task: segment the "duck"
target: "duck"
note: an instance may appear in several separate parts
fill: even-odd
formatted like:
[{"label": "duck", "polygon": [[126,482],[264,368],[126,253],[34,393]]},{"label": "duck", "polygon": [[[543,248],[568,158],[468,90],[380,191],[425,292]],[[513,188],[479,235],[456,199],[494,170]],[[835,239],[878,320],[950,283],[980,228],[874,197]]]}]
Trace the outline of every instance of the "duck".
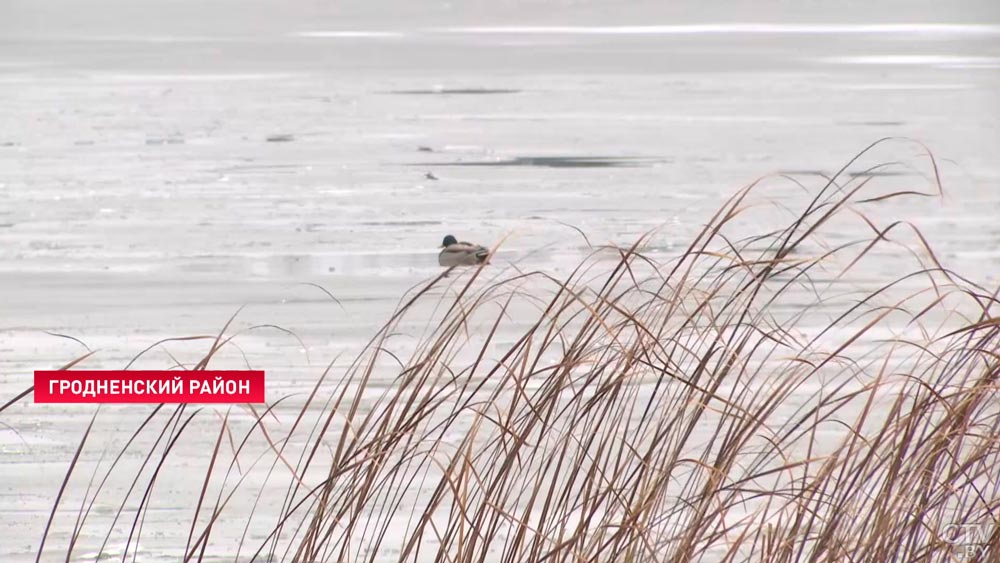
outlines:
[{"label": "duck", "polygon": [[489,249],[483,246],[467,242],[459,242],[453,235],[446,235],[443,240],[441,252],[439,254],[439,264],[444,267],[465,266],[472,266],[482,264],[487,262],[489,257]]}]

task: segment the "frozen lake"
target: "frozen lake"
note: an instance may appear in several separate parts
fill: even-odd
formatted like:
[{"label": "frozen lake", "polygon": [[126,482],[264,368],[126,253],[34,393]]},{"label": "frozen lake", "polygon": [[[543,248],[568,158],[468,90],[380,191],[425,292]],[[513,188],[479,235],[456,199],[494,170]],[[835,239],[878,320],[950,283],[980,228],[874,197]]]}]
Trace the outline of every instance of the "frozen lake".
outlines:
[{"label": "frozen lake", "polygon": [[[539,269],[564,276],[589,252],[574,225],[596,243],[626,244],[657,228],[650,252],[667,258],[681,249],[731,192],[766,174],[833,172],[867,145],[882,137],[908,137],[926,144],[938,159],[946,196],[878,207],[878,218],[909,220],[920,228],[944,263],[980,284],[995,288],[1000,270],[1000,20],[965,18],[966,23],[841,22],[679,21],[651,10],[646,18],[575,21],[463,17],[380,23],[376,13],[349,20],[284,16],[217,34],[192,24],[157,33],[152,21],[126,30],[88,16],[79,28],[39,26],[24,3],[15,3],[0,43],[0,404],[29,388],[32,370],[57,367],[88,351],[82,344],[46,333],[70,335],[97,352],[85,365],[112,370],[163,338],[215,333],[243,305],[234,329],[275,324],[295,334],[263,327],[238,340],[247,361],[269,373],[269,398],[309,389],[328,362],[343,369],[392,312],[405,290],[440,273],[434,256],[445,233],[489,245],[506,237],[493,267]],[[0,560],[31,561],[54,498],[93,407],[47,408],[24,401],[0,414]],[[897,143],[865,159],[870,164],[898,160],[912,168],[875,179],[901,189],[928,190],[928,161],[913,143]],[[117,444],[151,412],[151,406],[118,407],[80,463],[91,468],[102,456],[101,440]],[[860,281],[884,280],[898,272],[907,257],[887,254],[878,266],[856,273]],[[189,523],[192,509],[185,503],[157,505],[156,519]],[[209,430],[177,455],[195,465],[216,438]],[[205,351],[202,343],[177,343],[169,351],[186,363]],[[155,349],[140,364],[170,368],[174,359]],[[187,530],[180,536],[153,537],[150,546],[183,543]],[[237,368],[244,360],[234,352],[219,361]],[[67,528],[53,530],[52,545],[65,541]],[[321,285],[339,300],[338,305],[310,283]]]}]

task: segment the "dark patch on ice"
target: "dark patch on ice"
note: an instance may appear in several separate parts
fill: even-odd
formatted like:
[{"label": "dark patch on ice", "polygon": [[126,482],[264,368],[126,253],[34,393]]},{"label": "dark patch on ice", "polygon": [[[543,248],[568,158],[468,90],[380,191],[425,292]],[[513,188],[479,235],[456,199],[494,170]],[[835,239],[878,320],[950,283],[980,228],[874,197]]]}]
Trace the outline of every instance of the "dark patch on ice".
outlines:
[{"label": "dark patch on ice", "polygon": [[502,160],[480,161],[463,161],[448,163],[418,163],[414,166],[466,166],[470,167],[485,166],[518,167],[571,168],[607,168],[630,167],[642,167],[664,162],[663,160],[644,157],[583,156],[522,156]]},{"label": "dark patch on ice", "polygon": [[397,95],[490,95],[513,94],[522,92],[522,90],[516,89],[492,88],[435,88],[431,89],[394,90],[387,93]]},{"label": "dark patch on ice", "polygon": [[905,125],[905,121],[884,121],[873,120],[869,121],[850,121],[842,122],[843,125],[856,126],[870,126],[893,127]]},{"label": "dark patch on ice", "polygon": [[827,176],[828,173],[824,171],[816,169],[787,169],[778,171],[778,175],[779,174],[791,176]]},{"label": "dark patch on ice", "polygon": [[269,135],[266,139],[267,142],[277,143],[280,142],[291,142],[295,140],[294,135],[290,134],[272,134],[274,135]]},{"label": "dark patch on ice", "polygon": [[184,144],[184,139],[180,137],[169,137],[167,138],[147,138],[145,142],[146,145],[155,145],[178,144]]},{"label": "dark patch on ice", "polygon": [[237,165],[224,169],[219,170],[232,170],[236,171],[245,170],[270,170],[293,169],[301,168],[303,166],[296,164],[249,164],[245,165]]},{"label": "dark patch on ice", "polygon": [[847,174],[852,177],[883,177],[906,176],[912,175],[911,172],[904,171],[882,170],[876,170],[874,171],[867,171],[851,172]]},{"label": "dark patch on ice", "polygon": [[221,174],[256,173],[262,172],[286,174],[297,174],[305,169],[305,165],[293,164],[247,164],[245,165],[234,165],[234,166],[212,169],[212,172]]},{"label": "dark patch on ice", "polygon": [[[571,209],[564,207],[558,207],[556,208],[539,208],[533,209],[534,212],[539,213],[552,213],[550,214],[564,213],[568,211],[574,211],[584,213],[633,213],[638,210],[635,208],[615,208],[611,207],[603,208],[577,208],[575,207]],[[535,215],[533,218],[547,220],[551,220],[551,218],[542,216]]]},{"label": "dark patch on ice", "polygon": [[364,226],[433,226],[440,225],[441,221],[420,220],[404,221],[376,221],[360,222],[357,224]]},{"label": "dark patch on ice", "polygon": [[433,152],[433,148],[426,146],[421,146],[417,147],[418,152]]},{"label": "dark patch on ice", "polygon": [[11,141],[2,141],[4,142],[0,142],[0,147],[14,147],[19,146],[19,143],[18,143]]},{"label": "dark patch on ice", "polygon": [[[847,172],[846,175],[852,177],[880,177],[903,176],[913,175],[911,172],[895,170],[876,170],[872,171],[861,171]],[[831,176],[832,172],[817,170],[782,170],[780,174],[791,176],[821,176],[827,178]]]}]

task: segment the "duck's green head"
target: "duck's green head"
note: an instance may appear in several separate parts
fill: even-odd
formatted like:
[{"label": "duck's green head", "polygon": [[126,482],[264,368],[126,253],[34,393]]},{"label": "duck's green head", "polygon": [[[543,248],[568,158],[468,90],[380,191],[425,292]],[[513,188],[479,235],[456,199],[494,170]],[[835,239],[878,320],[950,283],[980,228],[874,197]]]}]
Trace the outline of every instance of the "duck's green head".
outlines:
[{"label": "duck's green head", "polygon": [[442,245],[443,247],[447,247],[454,244],[457,244],[458,240],[452,235],[448,235],[444,237]]}]

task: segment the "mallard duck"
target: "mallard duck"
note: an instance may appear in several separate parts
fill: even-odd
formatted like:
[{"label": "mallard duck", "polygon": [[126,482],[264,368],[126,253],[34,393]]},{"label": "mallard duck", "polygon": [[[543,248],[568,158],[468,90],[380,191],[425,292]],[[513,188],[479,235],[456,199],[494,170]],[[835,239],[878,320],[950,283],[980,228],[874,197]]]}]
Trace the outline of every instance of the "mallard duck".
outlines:
[{"label": "mallard duck", "polygon": [[443,240],[441,252],[439,254],[439,264],[446,267],[461,266],[470,266],[485,263],[489,257],[489,249],[483,246],[467,242],[459,242],[453,235],[446,235]]}]

